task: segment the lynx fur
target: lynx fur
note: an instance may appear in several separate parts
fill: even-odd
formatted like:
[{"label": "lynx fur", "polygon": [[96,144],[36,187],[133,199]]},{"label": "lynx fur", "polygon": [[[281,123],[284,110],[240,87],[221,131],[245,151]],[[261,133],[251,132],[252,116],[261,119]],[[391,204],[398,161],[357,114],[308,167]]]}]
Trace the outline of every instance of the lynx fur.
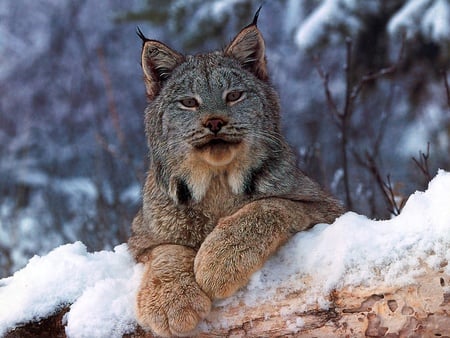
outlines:
[{"label": "lynx fur", "polygon": [[160,336],[180,336],[193,334],[198,323],[209,314],[213,300],[228,297],[247,284],[252,274],[259,269],[270,256],[294,234],[321,222],[331,222],[343,212],[340,204],[297,168],[295,158],[280,132],[280,108],[277,94],[269,84],[266,66],[264,39],[256,26],[257,14],[253,23],[243,29],[224,50],[192,56],[178,53],[159,41],[148,39],[139,31],[143,40],[142,65],[149,104],[145,112],[145,124],[151,158],[151,163],[143,191],[143,206],[133,221],[129,247],[136,260],[145,264],[145,270],[137,298],[137,315],[140,325]]}]

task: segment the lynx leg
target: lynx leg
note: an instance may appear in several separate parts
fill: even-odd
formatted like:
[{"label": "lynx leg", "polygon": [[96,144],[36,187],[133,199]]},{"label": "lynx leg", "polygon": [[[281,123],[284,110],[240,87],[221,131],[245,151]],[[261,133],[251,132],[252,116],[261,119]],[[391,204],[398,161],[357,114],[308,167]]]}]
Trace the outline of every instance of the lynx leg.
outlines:
[{"label": "lynx leg", "polygon": [[264,263],[293,233],[294,222],[304,224],[297,224],[297,228],[308,228],[311,219],[300,212],[304,209],[304,204],[281,199],[271,198],[250,203],[246,205],[231,216],[221,219],[216,227],[208,236],[200,248],[195,259],[194,268],[196,280],[200,286],[212,299],[228,297],[248,283],[249,279],[254,272],[261,268]]},{"label": "lynx leg", "polygon": [[176,245],[160,245],[153,250],[145,267],[145,271],[137,297],[137,315],[139,324],[145,328],[153,330],[156,334],[163,337],[184,335],[194,330],[200,320],[210,312],[211,302],[195,281],[193,270],[193,263],[195,255],[195,251],[187,247]]}]

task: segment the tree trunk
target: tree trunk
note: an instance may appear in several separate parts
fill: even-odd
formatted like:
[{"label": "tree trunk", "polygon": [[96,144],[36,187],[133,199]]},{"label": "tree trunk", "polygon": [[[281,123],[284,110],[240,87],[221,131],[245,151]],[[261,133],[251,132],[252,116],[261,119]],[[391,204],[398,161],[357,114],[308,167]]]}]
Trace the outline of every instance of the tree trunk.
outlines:
[{"label": "tree trunk", "polygon": [[[386,285],[381,282],[377,285],[340,288],[323,297],[329,302],[328,309],[322,309],[317,306],[305,306],[305,300],[308,295],[308,281],[303,278],[300,283],[306,283],[302,291],[285,292],[288,290],[295,290],[294,282],[286,282],[277,288],[276,294],[270,302],[258,301],[251,305],[244,304],[242,299],[245,293],[235,297],[229,302],[216,303],[210,315],[199,327],[196,337],[368,337],[450,337],[450,276],[444,272],[444,268],[432,270],[424,266],[424,274],[416,277],[414,281],[407,285]],[[38,336],[65,337],[62,315],[69,309],[64,308],[54,315],[37,323],[31,323],[9,332],[5,337],[34,337]],[[134,332],[123,337],[154,337],[138,327]]]}]

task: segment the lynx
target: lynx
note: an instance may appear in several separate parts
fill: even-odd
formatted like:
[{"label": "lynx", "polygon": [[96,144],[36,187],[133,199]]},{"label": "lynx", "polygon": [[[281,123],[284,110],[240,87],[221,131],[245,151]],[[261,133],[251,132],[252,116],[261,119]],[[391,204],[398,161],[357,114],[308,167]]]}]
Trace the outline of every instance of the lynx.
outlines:
[{"label": "lynx", "polygon": [[142,66],[147,96],[150,102],[145,112],[145,125],[151,158],[151,163],[143,190],[143,205],[133,221],[129,247],[136,260],[145,266],[136,304],[137,317],[140,325],[160,336],[179,336],[192,334],[200,320],[207,316],[214,300],[228,297],[247,284],[252,274],[263,266],[266,260],[295,233],[307,229],[320,222],[331,222],[343,212],[340,204],[297,168],[295,157],[280,132],[280,108],[277,94],[270,85],[266,65],[264,40],[257,26],[258,11],[252,23],[243,29],[224,50],[192,56],[180,54],[159,41],[148,39],[138,30],[143,43],[142,54]]}]

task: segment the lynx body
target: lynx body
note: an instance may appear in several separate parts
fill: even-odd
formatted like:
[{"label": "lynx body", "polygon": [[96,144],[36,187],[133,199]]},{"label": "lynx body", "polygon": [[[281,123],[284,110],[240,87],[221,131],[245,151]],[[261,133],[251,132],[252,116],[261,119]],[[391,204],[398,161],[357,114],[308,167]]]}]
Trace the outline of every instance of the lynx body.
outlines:
[{"label": "lynx body", "polygon": [[193,56],[181,55],[160,42],[143,37],[142,64],[147,95],[150,102],[145,114],[145,123],[151,157],[151,163],[143,192],[143,205],[133,222],[129,246],[136,260],[145,264],[145,271],[137,298],[137,313],[139,324],[161,336],[178,336],[192,334],[200,320],[208,315],[213,300],[227,297],[246,284],[253,273],[258,270],[271,255],[296,232],[304,230],[319,222],[331,222],[343,212],[340,204],[322,190],[296,167],[294,156],[280,132],[280,109],[277,95],[268,82],[263,39],[256,25],[256,15],[254,22],[243,29],[223,51]]}]

